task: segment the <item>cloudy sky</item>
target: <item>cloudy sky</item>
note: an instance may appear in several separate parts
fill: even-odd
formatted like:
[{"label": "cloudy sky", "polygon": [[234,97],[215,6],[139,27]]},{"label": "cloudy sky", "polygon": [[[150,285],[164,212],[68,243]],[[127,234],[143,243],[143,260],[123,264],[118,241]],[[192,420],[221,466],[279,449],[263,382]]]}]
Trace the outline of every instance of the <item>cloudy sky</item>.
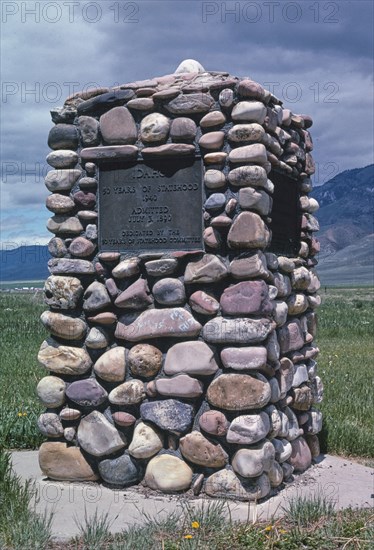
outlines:
[{"label": "cloudy sky", "polygon": [[49,110],[62,105],[68,94],[91,85],[109,86],[174,72],[181,60],[195,58],[208,70],[227,71],[236,76],[249,76],[277,95],[293,112],[310,114],[313,118],[314,156],[318,166],[314,184],[320,185],[341,171],[373,163],[373,5],[372,0],[298,1],[277,0],[235,1],[166,0],[108,1],[62,0],[27,1],[1,0],[2,47],[1,52],[2,89],[1,108],[1,241],[3,249],[20,244],[47,243],[51,236],[44,227],[49,214],[44,205],[47,194],[42,177],[49,168],[45,162],[48,132],[52,125]]}]

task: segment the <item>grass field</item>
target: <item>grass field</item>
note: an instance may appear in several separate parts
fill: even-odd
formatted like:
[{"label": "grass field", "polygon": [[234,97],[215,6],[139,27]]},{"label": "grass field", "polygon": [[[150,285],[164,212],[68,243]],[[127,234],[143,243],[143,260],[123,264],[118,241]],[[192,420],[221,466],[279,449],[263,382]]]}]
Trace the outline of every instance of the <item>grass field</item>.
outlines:
[{"label": "grass field", "polygon": [[[324,427],[321,435],[322,449],[326,452],[351,456],[374,457],[374,388],[373,365],[374,348],[373,321],[374,288],[348,289],[328,289],[322,292],[322,305],[319,309],[319,328],[317,342],[322,352],[318,358],[319,372],[325,387],[324,401],[321,406],[324,414]],[[35,395],[35,388],[38,381],[47,374],[38,364],[36,357],[40,345],[47,334],[38,319],[44,308],[41,294],[18,294],[0,293],[0,331],[2,342],[1,357],[0,446],[7,448],[36,448],[42,440],[36,426],[36,420],[42,409]]]}]

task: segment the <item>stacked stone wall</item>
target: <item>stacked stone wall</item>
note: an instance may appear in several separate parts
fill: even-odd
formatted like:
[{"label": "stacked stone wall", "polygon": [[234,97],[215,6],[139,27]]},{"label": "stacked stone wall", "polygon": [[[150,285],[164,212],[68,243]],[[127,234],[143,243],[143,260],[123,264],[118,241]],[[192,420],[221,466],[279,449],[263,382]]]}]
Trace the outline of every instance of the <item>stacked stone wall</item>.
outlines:
[{"label": "stacked stone wall", "polygon": [[[39,450],[41,470],[53,480],[99,480],[120,488],[141,482],[151,489],[169,492],[189,490],[248,501],[265,497],[295,473],[305,470],[319,453],[318,433],[321,429],[321,414],[318,408],[323,390],[315,359],[319,350],[315,343],[319,281],[314,268],[319,245],[313,234],[318,229],[316,200],[307,197],[312,188],[310,177],[314,170],[309,116],[292,114],[277,98],[249,78],[240,79],[225,73],[207,72],[198,64],[186,63],[173,74],[149,80],[77,93],[67,99],[63,108],[52,111],[53,126],[47,140],[52,151],[46,159],[53,169],[46,176],[47,208],[53,213],[46,227],[54,235],[49,244],[51,274],[45,284],[45,299],[50,309],[42,314],[42,322],[51,335],[43,342],[37,358],[48,374],[38,383],[37,392],[47,411],[40,416],[38,426],[47,439]],[[107,252],[98,250],[98,167],[107,161],[123,163],[158,158],[165,161],[201,155],[206,199],[203,213],[205,250],[143,253]],[[272,237],[270,228],[274,185],[270,178],[273,169],[292,178],[299,194],[299,208],[302,215],[300,251],[292,258],[268,252]],[[189,216],[181,203],[180,216]]]}]

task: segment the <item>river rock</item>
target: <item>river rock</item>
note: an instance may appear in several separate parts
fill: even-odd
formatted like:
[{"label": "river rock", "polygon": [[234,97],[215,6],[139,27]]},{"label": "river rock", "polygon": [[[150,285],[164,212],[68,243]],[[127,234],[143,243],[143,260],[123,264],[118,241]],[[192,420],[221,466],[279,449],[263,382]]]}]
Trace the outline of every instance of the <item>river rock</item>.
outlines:
[{"label": "river rock", "polygon": [[227,136],[229,141],[236,143],[245,142],[261,142],[265,134],[264,128],[260,125],[256,123],[251,124],[237,124],[232,127],[229,131]]},{"label": "river rock", "polygon": [[94,368],[95,373],[103,380],[110,382],[119,383],[124,381],[126,372],[125,348],[121,346],[117,346],[105,352],[95,363]]},{"label": "river rock", "polygon": [[279,329],[278,333],[280,348],[282,353],[286,353],[297,350],[304,345],[304,338],[303,333],[299,319],[294,320],[289,322]]},{"label": "river rock", "polygon": [[101,310],[111,305],[111,301],[107,291],[104,284],[94,281],[87,288],[84,294],[83,310],[88,314]]},{"label": "river rock", "polygon": [[147,486],[152,489],[161,491],[165,493],[170,493],[187,489],[191,486],[193,472],[189,466],[182,460],[175,456],[165,454],[151,459],[147,466],[144,481]]},{"label": "river rock", "polygon": [[200,416],[199,421],[199,425],[202,430],[209,434],[220,437],[226,435],[229,425],[229,423],[226,417],[222,412],[214,410],[210,410],[205,412]]},{"label": "river rock", "polygon": [[255,144],[247,145],[233,149],[229,152],[229,161],[234,164],[252,163],[261,165],[267,162],[267,154],[265,146],[262,144],[257,143]]},{"label": "river rock", "polygon": [[54,237],[49,241],[48,246],[48,251],[54,259],[55,258],[62,258],[68,254],[67,249],[65,245],[65,243],[63,239],[57,237]]},{"label": "river rock", "polygon": [[181,374],[170,378],[159,378],[156,380],[149,383],[146,391],[151,385],[151,390],[158,394],[169,397],[175,397],[189,399],[199,397],[203,392],[203,383],[185,374]]},{"label": "river rock", "polygon": [[89,332],[86,338],[85,343],[86,347],[90,349],[103,349],[107,347],[109,343],[109,339],[108,335],[102,328],[98,327],[92,327]]},{"label": "river rock", "polygon": [[185,290],[183,283],[179,279],[171,278],[165,278],[156,282],[152,288],[152,292],[155,299],[159,304],[166,305],[180,305],[184,304],[186,299]]},{"label": "river rock", "polygon": [[53,170],[48,172],[45,178],[45,184],[48,190],[53,193],[63,191],[70,191],[76,182],[82,174],[80,170],[76,169],[60,169],[58,170]]},{"label": "river rock", "polygon": [[106,326],[107,325],[111,325],[117,322],[117,318],[115,314],[112,312],[104,312],[100,313],[97,313],[97,314],[93,316],[87,317],[87,320],[93,323],[97,323],[97,324]]},{"label": "river rock", "polygon": [[139,266],[140,260],[137,258],[130,258],[125,260],[124,260],[112,269],[112,276],[118,279],[128,278],[133,276],[139,273]]},{"label": "river rock", "polygon": [[234,259],[230,264],[230,270],[231,274],[234,279],[249,279],[258,277],[263,278],[267,278],[269,275],[266,264],[266,260],[264,254],[260,251],[248,257],[238,259]]},{"label": "river rock", "polygon": [[277,462],[282,463],[289,459],[292,453],[292,447],[290,442],[285,439],[277,438],[270,440],[274,447],[275,451],[275,458]]},{"label": "river rock", "polygon": [[105,459],[99,462],[99,471],[102,478],[106,483],[119,487],[122,487],[134,484],[139,480],[141,474],[139,466],[129,455],[125,453],[119,457],[111,459]]},{"label": "river rock", "polygon": [[53,274],[83,274],[90,275],[95,272],[94,267],[92,263],[86,260],[75,259],[61,258],[54,258],[48,261],[48,267],[49,271]]},{"label": "river rock", "polygon": [[66,407],[61,410],[59,414],[60,418],[64,421],[71,422],[79,420],[81,416],[81,411],[68,407]]},{"label": "river rock", "polygon": [[224,348],[221,352],[221,359],[224,367],[240,371],[245,370],[259,370],[266,369],[267,351],[265,347],[253,346],[252,347]]},{"label": "river rock", "polygon": [[205,115],[200,121],[200,127],[206,129],[206,130],[220,126],[221,126],[226,123],[226,118],[224,114],[220,111],[212,111]]},{"label": "river rock", "polygon": [[[270,422],[269,417],[266,412],[261,412],[258,414],[243,415],[235,418],[231,423],[227,433],[226,438],[228,443],[246,445],[251,445],[265,438],[270,430]],[[243,408],[238,405],[238,409]]]},{"label": "river rock", "polygon": [[[82,149],[80,153],[81,159],[83,162],[90,161],[96,162],[102,160],[111,160],[132,161],[136,160],[138,153],[138,148],[133,145],[111,145],[113,146],[99,147],[91,147]],[[89,179],[94,180],[94,177]],[[91,187],[93,182],[92,181],[90,185]]]},{"label": "river rock", "polygon": [[58,438],[63,436],[64,430],[58,415],[54,413],[42,413],[39,417],[37,422],[40,432],[46,437],[54,438]]},{"label": "river rock", "polygon": [[166,141],[168,136],[170,127],[170,123],[169,119],[165,116],[159,113],[151,113],[142,119],[140,126],[140,137],[143,143],[153,143],[162,142]]},{"label": "river rock", "polygon": [[212,190],[220,188],[225,186],[226,184],[226,179],[225,175],[222,171],[213,169],[207,169],[204,175],[204,183],[207,188]]},{"label": "river rock", "polygon": [[173,99],[165,106],[168,111],[173,114],[181,116],[185,115],[194,114],[207,113],[214,104],[214,100],[210,95],[202,93],[192,93],[187,95],[182,94]]},{"label": "river rock", "polygon": [[116,387],[110,392],[109,397],[109,401],[114,405],[126,406],[130,405],[134,405],[142,402],[145,397],[144,383],[139,380],[134,379],[123,383]]},{"label": "river rock", "polygon": [[101,114],[118,105],[122,105],[134,97],[135,94],[133,90],[129,89],[118,89],[110,91],[103,89],[103,92],[95,97],[92,97],[78,104],[77,109],[80,115],[90,114],[97,115]]},{"label": "river rock", "polygon": [[112,417],[115,423],[122,427],[127,427],[131,426],[136,422],[136,418],[132,415],[129,413],[122,411],[117,411],[113,413],[112,412]]},{"label": "river rock", "polygon": [[275,449],[270,441],[266,440],[258,444],[245,449],[239,449],[234,455],[232,459],[232,466],[234,471],[241,476],[247,478],[252,478],[261,475],[264,471],[269,473],[275,458]]},{"label": "river rock", "polygon": [[233,471],[227,469],[216,472],[207,478],[204,489],[206,494],[211,497],[244,501],[257,501],[262,498],[266,497],[269,493],[271,488],[268,476],[264,474],[252,480],[237,477]]},{"label": "river rock", "polygon": [[267,174],[265,169],[261,166],[241,166],[229,171],[228,177],[229,181],[234,187],[244,187],[249,186],[266,188],[267,184]]},{"label": "river rock", "polygon": [[174,399],[167,399],[167,400],[142,403],[140,407],[140,411],[142,420],[151,422],[160,428],[167,431],[178,435],[187,431],[191,426],[193,418],[193,408],[190,404],[183,403]]},{"label": "river rock", "polygon": [[162,354],[160,350],[154,346],[147,344],[138,344],[131,348],[128,355],[128,365],[131,371],[134,376],[139,376],[143,378],[149,378],[155,376],[161,368],[162,362]]},{"label": "river rock", "polygon": [[228,269],[224,262],[216,256],[211,254],[205,254],[202,259],[195,262],[188,263],[184,275],[186,284],[197,283],[208,283],[220,281],[226,277],[228,273]]},{"label": "river rock", "polygon": [[290,278],[288,276],[278,272],[277,272],[273,274],[273,283],[276,287],[278,291],[277,297],[280,298],[285,298],[290,295],[292,290]]},{"label": "river rock", "polygon": [[93,378],[86,379],[80,380],[71,383],[66,390],[66,397],[74,404],[83,407],[97,407],[106,401],[108,395],[105,389]]},{"label": "river rock", "polygon": [[46,226],[49,231],[55,234],[77,235],[83,231],[83,227],[81,223],[78,218],[55,214],[52,218],[48,219],[47,226]]},{"label": "river rock", "polygon": [[263,281],[246,281],[227,287],[221,296],[220,303],[223,314],[234,315],[256,314],[263,315],[271,314],[273,307],[269,299],[267,284]]},{"label": "river rock", "polygon": [[219,310],[219,302],[213,297],[203,291],[196,291],[190,296],[189,303],[192,309],[196,312],[203,315],[215,315]]},{"label": "river rock", "polygon": [[144,309],[153,303],[153,299],[148,287],[146,279],[139,279],[125,290],[119,294],[115,301],[116,306],[122,309],[127,309],[140,310]]},{"label": "river rock", "polygon": [[259,101],[241,101],[235,105],[232,111],[231,116],[234,121],[243,122],[254,122],[258,123],[262,125],[264,123],[267,112],[265,105]]},{"label": "river rock", "polygon": [[156,310],[148,310],[141,313],[133,323],[126,325],[118,322],[115,334],[115,338],[124,339],[133,342],[137,342],[141,340],[165,337],[184,338],[197,336],[200,332],[201,326],[192,316],[189,312],[182,308],[167,308]]},{"label": "river rock", "polygon": [[309,447],[307,443],[303,437],[299,437],[291,442],[292,453],[289,459],[289,463],[293,466],[295,472],[302,472],[306,470],[311,465],[312,459],[311,452]]},{"label": "river rock", "polygon": [[63,442],[43,442],[39,450],[39,465],[44,475],[51,479],[59,481],[94,481],[98,479],[98,475],[94,472],[82,454],[78,447],[70,446]]},{"label": "river rock", "polygon": [[[96,196],[94,193],[87,191],[83,191],[81,190],[74,193],[73,198],[76,205],[79,208],[94,210],[94,208],[96,204]],[[81,185],[81,182],[78,183]]]},{"label": "river rock", "polygon": [[55,276],[53,275],[48,277],[44,285],[45,301],[50,307],[58,309],[75,309],[83,292],[83,288],[81,285],[80,280],[74,277]]},{"label": "river rock", "polygon": [[50,130],[48,138],[48,145],[51,149],[55,150],[62,149],[70,149],[75,150],[78,146],[78,142],[79,138],[77,129],[74,125],[70,124],[62,124],[57,124]]},{"label": "river rock", "polygon": [[271,210],[272,201],[269,195],[265,191],[256,189],[251,187],[244,187],[239,190],[239,204],[242,210],[252,210],[263,216],[268,216]]},{"label": "river rock", "polygon": [[87,326],[85,322],[78,318],[71,317],[58,313],[46,311],[41,314],[41,320],[45,328],[50,331],[52,335],[68,340],[79,340],[84,336]]},{"label": "river rock", "polygon": [[173,142],[187,141],[188,142],[193,141],[195,138],[197,129],[196,124],[192,119],[184,117],[178,117],[172,121],[170,131],[170,136]]},{"label": "river rock", "polygon": [[211,468],[222,468],[228,463],[228,455],[223,449],[220,444],[214,443],[211,442],[198,431],[193,431],[180,439],[180,450],[184,458],[188,461],[201,466]]},{"label": "river rock", "polygon": [[278,487],[282,482],[284,477],[284,472],[282,467],[279,463],[274,460],[271,467],[267,473],[270,483],[272,488]]},{"label": "river rock", "polygon": [[230,410],[241,410],[261,408],[269,402],[271,394],[270,386],[266,378],[260,374],[253,376],[246,374],[222,374],[213,380],[209,386],[207,392],[207,399],[211,405],[221,409]]},{"label": "river rock", "polygon": [[135,428],[132,440],[128,449],[129,454],[135,458],[140,459],[146,459],[151,457],[158,453],[163,447],[163,434],[153,426],[151,424],[143,422],[139,422]]},{"label": "river rock", "polygon": [[75,151],[71,151],[62,149],[61,150],[57,150],[50,152],[46,158],[48,164],[53,167],[57,169],[61,169],[72,168],[77,164],[78,160],[78,155]]},{"label": "river rock", "polygon": [[167,258],[165,259],[152,260],[145,263],[145,267],[148,275],[155,277],[165,276],[174,273],[178,265],[178,261],[174,258]]},{"label": "river rock", "polygon": [[313,394],[311,388],[307,386],[303,386],[298,388],[294,388],[293,392],[293,400],[292,405],[295,410],[300,411],[304,411],[309,410],[314,401],[313,398]]},{"label": "river rock", "polygon": [[192,156],[195,152],[195,148],[192,144],[178,143],[167,143],[167,144],[156,146],[150,147],[146,147],[141,151],[143,158],[147,159],[148,158],[152,159],[154,157],[158,158],[160,157],[169,158],[167,157],[186,156]]},{"label": "river rock", "polygon": [[218,131],[213,131],[208,133],[207,133],[202,136],[199,141],[199,146],[203,149],[210,151],[214,151],[219,150],[223,147],[224,137],[225,136],[224,132]]},{"label": "river rock", "polygon": [[265,318],[261,319],[241,318],[228,318],[218,317],[209,321],[204,325],[202,333],[204,340],[209,343],[230,344],[255,344],[264,341],[274,328],[275,324],[270,320]]},{"label": "river rock", "polygon": [[134,144],[137,139],[137,130],[135,122],[130,112],[126,107],[119,106],[113,108],[100,117],[100,130],[105,143],[109,145],[121,145]]},{"label": "river rock", "polygon": [[82,143],[84,147],[90,147],[95,146],[100,144],[99,126],[99,122],[95,118],[88,116],[79,116],[77,123],[77,127],[80,133]]},{"label": "river rock", "polygon": [[166,375],[187,374],[194,376],[208,376],[213,374],[219,369],[215,359],[213,350],[204,342],[200,341],[188,341],[186,342],[180,342],[168,349],[165,360],[164,371]]},{"label": "river rock", "polygon": [[308,381],[309,377],[307,366],[304,364],[299,364],[294,366],[294,374],[292,382],[292,387],[295,388]]},{"label": "river rock", "polygon": [[92,364],[91,359],[85,350],[82,348],[66,346],[60,344],[52,339],[48,339],[43,342],[38,353],[38,360],[40,364],[48,370],[58,374],[71,375],[78,375],[83,374],[89,370]]},{"label": "river rock", "polygon": [[47,376],[42,378],[38,384],[36,390],[38,396],[43,405],[48,408],[56,408],[61,406],[65,401],[65,392],[66,386],[65,382],[58,377],[54,376]]},{"label": "river rock", "polygon": [[[276,323],[277,327],[283,326],[286,322],[287,321],[288,309],[287,303],[281,300],[275,300],[273,303],[273,312],[272,316],[274,320]],[[276,287],[272,287],[275,289],[276,293],[277,291]]]},{"label": "river rock", "polygon": [[107,420],[103,414],[95,410],[81,420],[78,428],[77,437],[79,445],[88,453],[96,457],[100,457],[112,454],[117,452],[125,447],[125,444],[116,428]]},{"label": "river rock", "polygon": [[270,233],[267,227],[259,215],[252,212],[246,211],[240,213],[233,223],[230,229],[227,240],[230,247],[236,249],[260,248],[264,248],[268,245],[270,238]]}]

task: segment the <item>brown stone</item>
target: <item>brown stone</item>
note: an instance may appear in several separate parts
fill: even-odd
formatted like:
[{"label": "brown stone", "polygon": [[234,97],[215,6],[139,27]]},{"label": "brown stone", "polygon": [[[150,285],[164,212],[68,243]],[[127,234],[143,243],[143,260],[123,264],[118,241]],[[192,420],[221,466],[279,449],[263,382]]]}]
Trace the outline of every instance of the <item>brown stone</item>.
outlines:
[{"label": "brown stone", "polygon": [[255,187],[261,187],[265,188],[267,185],[267,174],[265,168],[261,166],[242,166],[233,169],[229,172],[228,177],[229,181],[233,186],[238,187],[252,186]]},{"label": "brown stone", "polygon": [[113,324],[117,322],[117,318],[115,314],[111,312],[103,312],[87,318],[88,321],[102,325],[109,325]]},{"label": "brown stone", "polygon": [[214,152],[210,153],[206,153],[204,156],[204,162],[205,164],[210,166],[215,165],[222,165],[225,163],[227,156],[228,156],[226,152]]},{"label": "brown stone", "polygon": [[50,331],[55,336],[68,340],[79,340],[84,336],[87,326],[85,322],[78,318],[71,317],[58,313],[46,311],[41,314],[41,320],[46,329]]},{"label": "brown stone", "polygon": [[304,345],[304,338],[302,330],[299,319],[294,319],[296,320],[290,321],[280,328],[278,332],[279,342],[282,353],[286,353],[297,350]]},{"label": "brown stone", "polygon": [[183,115],[203,113],[207,113],[214,104],[214,100],[210,95],[202,93],[193,93],[191,94],[182,94],[178,96],[172,100],[165,106],[167,110],[173,114],[178,115]]},{"label": "brown stone", "polygon": [[121,346],[117,346],[105,352],[95,363],[94,368],[95,373],[102,379],[109,382],[117,382],[115,383],[124,382],[126,370],[125,348]]},{"label": "brown stone", "polygon": [[113,277],[120,279],[132,277],[133,276],[140,272],[139,265],[140,261],[139,258],[130,258],[125,260],[124,260],[117,265],[113,268],[112,273]]},{"label": "brown stone", "polygon": [[213,297],[209,295],[203,291],[196,291],[190,296],[189,303],[191,307],[194,311],[203,315],[215,315],[219,310],[219,302]]},{"label": "brown stone", "polygon": [[220,468],[225,466],[228,461],[228,455],[219,444],[211,442],[198,431],[193,431],[180,439],[180,450],[184,458],[190,462],[209,468]]},{"label": "brown stone", "polygon": [[265,134],[265,131],[262,126],[256,123],[251,124],[237,124],[232,127],[228,133],[228,140],[235,143],[246,142],[261,142]]},{"label": "brown stone", "polygon": [[46,207],[51,211],[57,214],[64,214],[70,212],[74,207],[74,201],[68,196],[62,195],[58,193],[53,193],[47,197],[46,202]]},{"label": "brown stone", "polygon": [[115,301],[115,305],[120,308],[125,309],[142,310],[149,306],[149,305],[153,303],[153,299],[148,287],[147,281],[143,279],[140,279],[131,285],[124,291],[119,294]]},{"label": "brown stone", "polygon": [[160,378],[147,385],[152,385],[152,390],[158,394],[171,397],[188,398],[196,398],[203,394],[203,384],[199,381],[185,374],[181,374],[170,378]]},{"label": "brown stone", "polygon": [[200,138],[199,142],[199,146],[204,149],[208,150],[212,150],[212,151],[221,149],[224,139],[224,132],[217,131],[219,132],[210,132],[205,134]]},{"label": "brown stone", "polygon": [[267,315],[271,313],[273,309],[273,307],[269,299],[268,286],[264,281],[248,281],[244,282],[241,282],[226,288],[221,296],[220,303],[223,314],[234,315],[259,314]]},{"label": "brown stone", "polygon": [[191,262],[187,265],[184,276],[186,284],[216,282],[226,277],[229,271],[223,261],[216,256],[211,254],[205,254],[202,259],[195,262]]},{"label": "brown stone", "polygon": [[89,240],[83,237],[76,237],[72,242],[69,247],[69,252],[74,256],[86,258],[92,255],[96,248],[95,244]]},{"label": "brown stone", "polygon": [[201,329],[201,325],[192,316],[189,312],[182,308],[167,308],[158,310],[154,309],[147,310],[141,313],[137,319],[127,326],[119,322],[116,327],[115,338],[124,339],[134,343],[144,339],[150,339],[163,337],[184,338],[197,336]]},{"label": "brown stone", "polygon": [[287,357],[283,357],[280,361],[280,366],[276,373],[276,377],[278,382],[281,394],[284,397],[289,390],[291,389],[293,381],[294,373],[294,366],[291,360]]},{"label": "brown stone", "polygon": [[266,261],[265,257],[263,253],[259,251],[259,252],[248,257],[234,260],[230,263],[230,270],[231,274],[234,279],[249,279],[258,277],[262,277],[266,278],[270,275],[267,269]]},{"label": "brown stone", "polygon": [[111,109],[100,117],[100,131],[105,142],[110,145],[121,145],[134,144],[137,139],[137,130],[135,122],[129,110],[125,107],[119,106]]},{"label": "brown stone", "polygon": [[39,449],[39,465],[44,475],[52,479],[60,481],[94,481],[98,479],[98,475],[94,473],[91,467],[87,462],[78,447],[70,446],[63,442],[44,442]]},{"label": "brown stone", "polygon": [[55,234],[77,235],[83,231],[83,227],[79,219],[73,216],[70,217],[56,214],[51,218],[48,221],[46,226],[49,231]]},{"label": "brown stone", "polygon": [[50,306],[56,309],[75,309],[83,293],[83,287],[82,287],[79,279],[75,277],[67,277],[51,275],[45,282],[44,288],[45,298],[45,302]]},{"label": "brown stone", "polygon": [[219,126],[221,126],[226,122],[226,118],[224,114],[220,111],[212,111],[207,114],[201,119],[200,124],[201,128],[207,129],[212,128]]},{"label": "brown stone", "polygon": [[155,376],[161,368],[162,362],[162,354],[160,350],[154,346],[147,344],[139,344],[130,349],[128,356],[128,365],[133,375],[148,378]]},{"label": "brown stone", "polygon": [[62,345],[52,339],[48,339],[43,342],[38,353],[38,360],[41,365],[48,370],[58,374],[71,375],[80,375],[85,373],[92,367],[92,360],[86,351],[82,348]]},{"label": "brown stone", "polygon": [[241,212],[234,221],[230,229],[228,236],[228,243],[231,248],[239,249],[256,248],[264,248],[268,245],[270,238],[270,233],[267,227],[261,218],[257,214],[250,212]]},{"label": "brown stone", "polygon": [[252,80],[248,79],[243,79],[245,80],[240,81],[238,85],[238,93],[241,97],[246,98],[257,99],[261,101],[265,99],[265,91],[263,87],[258,83]]},{"label": "brown stone", "polygon": [[246,374],[222,374],[213,380],[207,391],[207,399],[213,406],[227,410],[241,410],[261,408],[269,402],[271,394],[270,386],[266,378],[259,374],[253,376]]},{"label": "brown stone", "polygon": [[139,98],[131,99],[127,104],[128,107],[134,110],[139,111],[151,111],[154,107],[154,102],[152,98],[146,97],[142,97],[144,98]]},{"label": "brown stone", "polygon": [[178,117],[172,121],[170,131],[170,135],[173,142],[186,141],[191,141],[195,139],[197,129],[195,123],[192,119],[184,117]]},{"label": "brown stone", "polygon": [[109,400],[111,404],[123,406],[134,405],[138,404],[144,400],[145,396],[145,391],[143,382],[139,380],[133,379],[116,386],[110,393],[109,396]]},{"label": "brown stone", "polygon": [[136,421],[136,419],[132,414],[121,411],[117,411],[112,414],[112,417],[116,424],[117,424],[122,427],[127,427],[132,426]]},{"label": "brown stone", "polygon": [[199,425],[201,429],[208,433],[212,435],[221,437],[226,435],[229,426],[229,422],[223,413],[219,411],[213,410],[204,412],[199,419]]},{"label": "brown stone", "polygon": [[181,374],[189,374],[193,376],[208,376],[213,374],[219,369],[215,359],[214,354],[210,347],[202,341],[191,341],[189,342],[180,342],[171,347],[166,354],[164,369],[165,374],[170,375]]},{"label": "brown stone", "polygon": [[209,227],[204,230],[203,235],[204,242],[206,246],[213,249],[217,249],[220,248],[221,244],[222,244],[221,237],[218,231],[216,231],[213,227]]},{"label": "brown stone", "polygon": [[213,497],[225,499],[232,499],[236,501],[257,501],[267,496],[270,492],[271,488],[268,476],[265,474],[253,479],[239,478],[232,470],[224,469],[209,476],[205,484],[204,490],[207,495]]}]

